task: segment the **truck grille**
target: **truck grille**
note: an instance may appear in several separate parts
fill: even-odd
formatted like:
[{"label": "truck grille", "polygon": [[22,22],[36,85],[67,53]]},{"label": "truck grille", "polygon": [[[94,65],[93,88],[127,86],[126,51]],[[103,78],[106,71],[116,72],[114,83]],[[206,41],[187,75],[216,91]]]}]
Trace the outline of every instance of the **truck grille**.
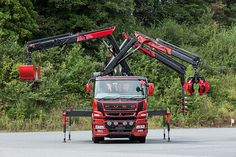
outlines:
[{"label": "truck grille", "polygon": [[116,111],[114,112],[107,112],[105,113],[107,117],[108,116],[135,116],[135,112],[125,112],[127,113],[121,112]]},{"label": "truck grille", "polygon": [[97,107],[99,112],[100,111],[105,117],[106,115],[106,119],[135,119],[135,118],[139,111],[141,111],[143,107],[143,103],[142,101],[137,104],[138,103],[107,103],[97,102]]},{"label": "truck grille", "polygon": [[111,103],[107,104],[109,103],[105,103],[103,104],[105,116],[109,118],[119,118],[117,117],[122,118],[135,117],[136,110],[137,106],[136,108],[136,103],[122,104]]}]

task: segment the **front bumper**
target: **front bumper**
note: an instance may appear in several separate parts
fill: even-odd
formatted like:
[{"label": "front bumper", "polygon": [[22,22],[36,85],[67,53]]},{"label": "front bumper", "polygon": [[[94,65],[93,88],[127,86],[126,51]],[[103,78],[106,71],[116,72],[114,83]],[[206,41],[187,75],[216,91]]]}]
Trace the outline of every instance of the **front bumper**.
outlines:
[{"label": "front bumper", "polygon": [[[92,131],[93,137],[105,137],[118,138],[135,136],[137,137],[142,136],[142,137],[147,135],[148,131],[148,125],[146,117],[145,119],[127,120],[111,120],[98,119],[94,119],[92,122]],[[113,124],[109,126],[108,127],[107,123],[109,121]],[[139,125],[145,126],[141,128],[135,128]],[[132,126],[128,124],[131,120],[133,123],[133,125]],[[123,123],[125,121],[128,123],[125,126]],[[100,129],[96,129],[96,125],[98,126],[101,128]],[[115,121],[119,123],[116,125],[114,125],[114,123]],[[101,127],[99,126],[103,126],[104,127]]]}]

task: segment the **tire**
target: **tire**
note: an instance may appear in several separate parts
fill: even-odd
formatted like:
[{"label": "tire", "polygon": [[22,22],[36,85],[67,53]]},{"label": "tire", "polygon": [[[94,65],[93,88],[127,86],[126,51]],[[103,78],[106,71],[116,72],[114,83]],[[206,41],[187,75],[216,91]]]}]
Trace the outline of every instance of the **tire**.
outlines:
[{"label": "tire", "polygon": [[136,138],[132,136],[132,137],[129,138],[130,141],[133,142],[137,141],[137,138]]},{"label": "tire", "polygon": [[94,143],[100,143],[98,142],[104,141],[104,137],[93,137],[92,140]]},{"label": "tire", "polygon": [[138,140],[140,143],[145,143],[146,141],[146,136],[142,137],[139,137]]}]

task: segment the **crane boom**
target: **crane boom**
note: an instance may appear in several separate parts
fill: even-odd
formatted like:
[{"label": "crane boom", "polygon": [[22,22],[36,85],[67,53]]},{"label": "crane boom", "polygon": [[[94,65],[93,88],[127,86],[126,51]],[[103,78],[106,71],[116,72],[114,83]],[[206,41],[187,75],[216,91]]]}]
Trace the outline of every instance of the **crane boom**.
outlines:
[{"label": "crane boom", "polygon": [[95,39],[105,37],[110,35],[115,31],[115,27],[110,27],[108,28],[102,29],[94,31],[87,32],[75,34],[69,33],[55,36],[47,38],[43,38],[38,40],[34,40],[27,42],[27,45],[28,51],[44,50],[47,49],[54,47],[61,46],[68,44],[70,44],[87,40],[91,39]]},{"label": "crane boom", "polygon": [[[129,57],[137,50],[155,59],[177,72],[180,76],[181,83],[182,87],[182,109],[184,110],[185,105],[184,102],[184,91],[192,96],[194,93],[194,84],[199,84],[199,94],[202,95],[206,94],[209,91],[210,87],[209,83],[204,78],[199,75],[198,66],[200,62],[200,57],[189,52],[176,46],[161,39],[154,39],[146,35],[139,32],[135,32],[133,37],[123,33],[123,38],[125,39],[121,45],[121,46],[118,45],[113,35],[112,35],[115,30],[115,26],[102,29],[88,32],[74,34],[70,33],[34,40],[27,42],[28,58],[28,63],[30,66],[32,72],[37,73],[37,71],[32,65],[32,53],[33,51],[49,49],[49,48],[66,45],[70,44],[84,41],[92,39],[102,38],[106,37],[111,45],[112,45],[112,49],[109,49],[113,56],[111,58],[106,64],[103,71],[95,74],[102,76],[107,75],[112,75],[113,71],[117,65],[121,65],[124,75],[132,76],[133,75],[126,61],[127,58]],[[189,78],[187,82],[185,82],[186,65],[179,63],[178,59],[192,65],[194,72],[194,76]],[[25,76],[26,80],[32,77]],[[36,75],[31,78],[36,79]],[[107,46],[109,45],[104,41]]]}]

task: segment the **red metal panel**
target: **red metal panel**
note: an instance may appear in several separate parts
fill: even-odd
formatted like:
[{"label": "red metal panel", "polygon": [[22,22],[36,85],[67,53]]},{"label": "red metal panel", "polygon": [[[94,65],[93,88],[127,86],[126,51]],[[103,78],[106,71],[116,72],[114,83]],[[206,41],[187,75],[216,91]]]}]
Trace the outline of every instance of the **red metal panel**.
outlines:
[{"label": "red metal panel", "polygon": [[101,31],[92,32],[87,34],[79,35],[77,38],[77,42],[79,42],[90,39],[94,39],[107,36],[112,34],[114,32],[115,28],[116,27],[111,27],[110,29],[100,30]]},{"label": "red metal panel", "polygon": [[194,93],[194,89],[193,86],[194,84],[192,80],[188,80],[190,81],[184,83],[183,88],[185,92],[191,95],[195,94]]},{"label": "red metal panel", "polygon": [[104,81],[109,80],[136,80],[141,79],[139,77],[135,78],[137,77],[128,78],[130,77],[118,78],[113,78],[103,77],[105,78],[102,77],[98,78],[100,77],[96,78],[96,80],[106,80]]},{"label": "red metal panel", "polygon": [[210,85],[207,81],[199,80],[199,95],[201,96],[207,93],[210,89]]},{"label": "red metal panel", "polygon": [[156,49],[157,50],[162,51],[160,52],[167,53],[169,55],[171,55],[172,51],[172,49],[160,43],[157,42],[159,41],[156,41],[153,39],[138,33],[139,32],[135,32],[135,36],[137,37],[139,42],[147,45],[151,47]]},{"label": "red metal panel", "polygon": [[23,80],[27,81],[34,80],[38,80],[40,76],[40,68],[37,68],[33,65],[21,65],[19,68],[20,79]]}]

